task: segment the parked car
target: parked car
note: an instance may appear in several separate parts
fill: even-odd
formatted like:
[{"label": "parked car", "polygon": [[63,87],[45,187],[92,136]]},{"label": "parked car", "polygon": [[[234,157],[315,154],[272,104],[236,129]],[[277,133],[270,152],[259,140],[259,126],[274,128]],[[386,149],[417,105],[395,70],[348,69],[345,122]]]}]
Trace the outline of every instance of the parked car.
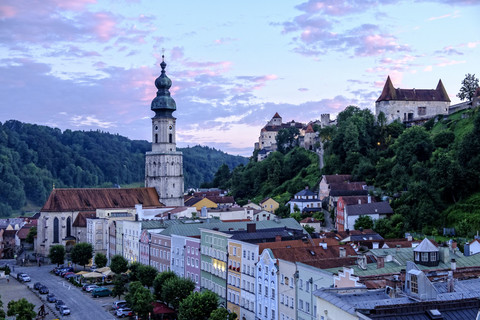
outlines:
[{"label": "parked car", "polygon": [[43,284],[39,282],[36,282],[33,287],[35,290],[39,290],[40,288],[41,286],[42,288]]},{"label": "parked car", "polygon": [[42,294],[48,294],[49,292],[49,291],[48,287],[47,287],[43,285],[39,288],[39,293]]},{"label": "parked car", "polygon": [[120,300],[113,302],[112,307],[112,309],[116,310],[120,308],[125,307],[127,306],[127,302],[124,300]]},{"label": "parked car", "polygon": [[117,317],[118,317],[122,318],[126,316],[133,316],[133,310],[127,307],[123,308],[119,308],[116,312]]},{"label": "parked car", "polygon": [[92,292],[92,297],[96,298],[97,297],[101,297],[110,296],[112,293],[112,291],[107,288],[101,287],[97,288],[95,288]]},{"label": "parked car", "polygon": [[56,299],[58,300],[55,302],[55,307],[58,311],[60,307],[61,306],[66,304],[61,300]]},{"label": "parked car", "polygon": [[30,282],[31,280],[31,278],[25,273],[18,273],[17,275],[17,279],[22,282]]},{"label": "parked car", "polygon": [[94,284],[88,284],[90,285],[85,285],[84,288],[86,289],[83,289],[87,292],[91,292],[95,289],[100,287],[99,286]]},{"label": "parked car", "polygon": [[65,279],[68,279],[76,276],[76,274],[72,272],[68,272],[70,273],[66,273],[64,276]]},{"label": "parked car", "polygon": [[63,277],[66,273],[75,271],[72,269],[74,268],[69,267],[69,268],[62,269],[61,273],[60,271],[60,276],[62,276]]},{"label": "parked car", "polygon": [[70,315],[70,310],[66,305],[62,305],[59,307],[59,311],[61,315]]},{"label": "parked car", "polygon": [[55,295],[51,293],[47,295],[47,300],[48,302],[52,302],[52,303],[57,301],[57,299]]}]

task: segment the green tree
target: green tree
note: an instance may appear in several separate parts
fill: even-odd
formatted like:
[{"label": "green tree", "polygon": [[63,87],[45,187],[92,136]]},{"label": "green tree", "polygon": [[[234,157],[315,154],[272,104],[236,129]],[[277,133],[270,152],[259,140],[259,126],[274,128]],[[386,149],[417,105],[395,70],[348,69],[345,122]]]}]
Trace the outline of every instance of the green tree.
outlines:
[{"label": "green tree", "polygon": [[195,283],[189,279],[176,277],[166,280],[162,288],[162,300],[173,308],[173,309],[178,310],[181,301],[190,295],[195,288]]},{"label": "green tree", "polygon": [[209,320],[233,320],[237,319],[237,314],[233,312],[229,312],[227,309],[223,308],[219,308],[211,312],[211,314]]},{"label": "green tree", "polygon": [[1,299],[1,294],[0,297],[0,320],[4,320],[6,316],[6,314],[3,308],[3,301]]},{"label": "green tree", "polygon": [[132,281],[134,282],[130,282],[128,286],[128,292],[125,296],[125,299],[130,306],[133,306],[135,301],[134,298],[136,292],[142,288],[143,288],[143,285],[138,281]]},{"label": "green tree", "polygon": [[164,302],[162,299],[162,292],[163,286],[167,280],[172,278],[176,278],[178,276],[172,271],[163,271],[165,272],[158,273],[155,278],[153,282],[153,286],[155,297],[159,300],[160,300]]},{"label": "green tree", "polygon": [[102,268],[106,266],[108,260],[107,259],[106,255],[102,253],[96,253],[94,260],[95,264],[98,268]]},{"label": "green tree", "polygon": [[307,224],[303,227],[304,229],[304,230],[310,234],[314,233],[315,232],[315,228]]},{"label": "green tree", "polygon": [[213,187],[217,187],[223,189],[227,189],[228,187],[228,182],[231,176],[231,173],[229,168],[227,164],[223,163],[218,169],[214,176],[213,183]]},{"label": "green tree", "polygon": [[152,303],[154,302],[154,298],[152,293],[148,289],[144,287],[139,287],[135,292],[131,300],[132,302],[131,306],[133,311],[139,315],[143,319],[147,319],[149,313],[153,312],[153,307]]},{"label": "green tree", "polygon": [[282,153],[284,154],[291,150],[293,147],[297,146],[297,138],[299,134],[299,130],[297,128],[293,127],[288,127],[290,128],[281,129],[277,134],[275,138],[276,138],[277,150]]},{"label": "green tree", "polygon": [[8,304],[7,315],[10,316],[15,316],[17,320],[31,320],[35,318],[36,316],[36,312],[34,311],[35,305],[31,303],[28,302],[25,298],[21,298],[21,299],[17,301],[11,300]]},{"label": "green tree", "polygon": [[32,244],[34,243],[34,239],[37,234],[37,227],[31,227],[25,241],[30,244]]},{"label": "green tree", "polygon": [[129,277],[130,281],[139,281],[139,269],[140,269],[142,265],[138,262],[133,262],[129,265],[128,269],[130,270]]},{"label": "green tree", "polygon": [[209,290],[206,290],[201,292],[193,292],[187,297],[181,301],[179,308],[178,317],[179,320],[207,320],[212,312],[217,309],[218,305],[218,296]]},{"label": "green tree", "polygon": [[473,98],[475,94],[476,89],[479,87],[479,82],[478,78],[475,77],[475,74],[471,74],[470,73],[466,74],[464,79],[461,84],[463,84],[462,85],[458,94],[457,95],[462,101],[465,100],[472,101]]},{"label": "green tree", "polygon": [[148,287],[148,288],[152,287],[154,280],[159,272],[153,267],[148,265],[141,265],[138,270],[138,276],[139,280],[142,284],[143,285]]},{"label": "green tree", "polygon": [[48,256],[51,261],[51,263],[57,264],[57,266],[64,263],[65,257],[65,247],[62,245],[54,245],[50,247],[49,252],[49,256]]},{"label": "green tree", "polygon": [[357,230],[360,228],[367,229],[372,229],[374,224],[372,219],[370,216],[366,215],[362,215],[357,218],[354,225],[354,229]]},{"label": "green tree", "polygon": [[91,244],[85,242],[81,242],[76,244],[75,245],[72,250],[71,254],[72,262],[76,264],[82,265],[85,269],[85,265],[89,263],[92,258],[93,252],[93,248]]},{"label": "green tree", "polygon": [[128,280],[127,280],[126,276],[125,276],[121,274],[116,274],[118,275],[115,275],[113,283],[114,285],[112,292],[112,295],[116,297],[118,297],[118,300],[126,291],[126,285]]},{"label": "green tree", "polygon": [[119,255],[115,255],[111,258],[110,267],[110,268],[114,273],[119,275],[120,274],[126,272],[128,269],[128,262],[123,256]]}]

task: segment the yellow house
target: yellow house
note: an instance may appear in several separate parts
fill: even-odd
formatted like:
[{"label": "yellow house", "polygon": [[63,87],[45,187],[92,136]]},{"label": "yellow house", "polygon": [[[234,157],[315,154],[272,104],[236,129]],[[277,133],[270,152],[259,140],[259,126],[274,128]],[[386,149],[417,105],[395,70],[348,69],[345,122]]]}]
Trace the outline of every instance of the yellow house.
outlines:
[{"label": "yellow house", "polygon": [[229,255],[227,283],[228,287],[227,302],[227,310],[228,310],[237,314],[238,318],[240,318],[241,288],[241,280],[242,276],[241,272],[242,248],[241,244],[239,242],[228,240],[228,249]]},{"label": "yellow house", "polygon": [[202,207],[211,208],[217,208],[217,204],[207,198],[195,197],[191,197],[187,199],[185,199],[184,205],[186,206],[195,207],[197,211],[201,211]]},{"label": "yellow house", "polygon": [[259,203],[259,204],[263,210],[273,213],[274,213],[277,208],[279,207],[279,203],[273,199],[269,197],[270,198],[266,198]]}]

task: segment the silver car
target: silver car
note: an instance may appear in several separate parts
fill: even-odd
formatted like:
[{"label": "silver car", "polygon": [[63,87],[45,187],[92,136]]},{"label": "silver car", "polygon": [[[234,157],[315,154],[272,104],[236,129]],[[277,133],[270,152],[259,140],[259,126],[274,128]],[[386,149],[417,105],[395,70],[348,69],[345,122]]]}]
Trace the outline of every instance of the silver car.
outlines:
[{"label": "silver car", "polygon": [[65,305],[60,305],[59,310],[60,314],[63,315],[70,315],[70,309]]}]

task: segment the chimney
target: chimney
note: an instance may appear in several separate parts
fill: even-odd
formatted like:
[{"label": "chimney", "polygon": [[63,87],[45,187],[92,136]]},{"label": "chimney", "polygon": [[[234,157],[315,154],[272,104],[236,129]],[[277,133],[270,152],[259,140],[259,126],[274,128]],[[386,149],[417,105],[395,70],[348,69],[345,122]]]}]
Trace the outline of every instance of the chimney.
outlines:
[{"label": "chimney", "polygon": [[247,233],[255,233],[256,231],[256,224],[254,223],[248,223],[247,226]]},{"label": "chimney", "polygon": [[456,269],[456,261],[455,259],[451,259],[451,271],[455,271]]},{"label": "chimney", "polygon": [[448,271],[447,286],[447,292],[454,292],[454,284],[453,271]]},{"label": "chimney", "polygon": [[282,236],[280,235],[276,235],[275,238],[275,242],[281,242],[282,240]]},{"label": "chimney", "polygon": [[368,195],[368,203],[371,203],[371,195]]},{"label": "chimney", "polygon": [[325,250],[327,250],[327,243],[323,241],[318,244]]},{"label": "chimney", "polygon": [[168,213],[168,220],[171,220],[171,213]]},{"label": "chimney", "polygon": [[339,247],[339,257],[342,258],[346,257],[346,251],[344,247]]},{"label": "chimney", "polygon": [[379,269],[384,268],[384,257],[377,257],[377,269]]},{"label": "chimney", "polygon": [[361,199],[358,199],[358,203],[360,206],[361,202]]}]

